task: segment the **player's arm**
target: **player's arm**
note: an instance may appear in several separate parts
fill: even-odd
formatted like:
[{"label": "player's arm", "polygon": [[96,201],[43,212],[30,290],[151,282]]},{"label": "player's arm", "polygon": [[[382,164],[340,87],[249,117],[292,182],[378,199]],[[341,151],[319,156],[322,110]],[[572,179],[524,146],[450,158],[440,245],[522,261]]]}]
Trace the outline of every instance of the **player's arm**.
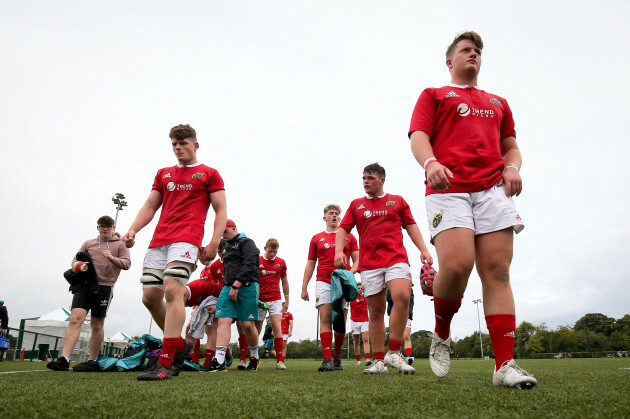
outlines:
[{"label": "player's arm", "polygon": [[123,237],[123,242],[127,248],[131,248],[135,243],[135,235],[151,221],[162,204],[162,193],[156,190],[152,190],[148,198],[139,211],[134,221],[128,231]]},{"label": "player's arm", "polygon": [[505,190],[506,196],[520,195],[522,188],[522,180],[519,171],[522,164],[522,157],[514,136],[504,138],[501,142],[501,151],[505,164],[505,168],[502,179],[499,181],[498,186],[505,184]]},{"label": "player's arm", "polygon": [[120,246],[118,257],[114,257],[112,254],[112,259],[110,259],[112,263],[123,270],[127,270],[131,267],[130,253],[128,248]]},{"label": "player's arm", "polygon": [[281,278],[283,292],[285,299],[285,303],[284,312],[288,311],[289,303],[289,284],[287,276],[285,276]]},{"label": "player's arm", "polygon": [[359,262],[359,251],[357,250],[358,251],[353,251],[350,256],[353,263],[352,268],[351,266],[350,271],[354,274],[356,273],[358,268]]},{"label": "player's arm", "polygon": [[429,186],[435,190],[446,190],[450,185],[449,178],[453,180],[453,172],[438,162],[434,155],[430,141],[429,135],[422,131],[414,131],[411,135],[411,149],[414,156],[417,161],[425,170],[425,174]]},{"label": "player's arm", "polygon": [[347,239],[348,233],[346,230],[340,227],[337,231],[336,235],[335,246],[335,252],[334,263],[335,267],[341,269],[345,269],[348,264],[348,260],[343,251]]},{"label": "player's arm", "polygon": [[309,283],[315,270],[316,262],[315,260],[307,260],[304,273],[301,298],[306,301],[309,301],[309,297],[307,289]]},{"label": "player's arm", "polygon": [[293,336],[292,335],[293,324],[293,320],[292,317],[289,321],[289,337]]},{"label": "player's arm", "polygon": [[211,202],[215,215],[213,234],[210,242],[203,250],[200,256],[200,262],[205,263],[209,262],[215,259],[221,237],[225,229],[227,218],[227,212],[226,195],[224,190],[220,190],[210,194]]},{"label": "player's arm", "polygon": [[424,263],[432,264],[433,260],[425,244],[420,230],[417,224],[410,224],[405,226],[407,233],[416,247],[417,247],[421,254],[421,261]]}]

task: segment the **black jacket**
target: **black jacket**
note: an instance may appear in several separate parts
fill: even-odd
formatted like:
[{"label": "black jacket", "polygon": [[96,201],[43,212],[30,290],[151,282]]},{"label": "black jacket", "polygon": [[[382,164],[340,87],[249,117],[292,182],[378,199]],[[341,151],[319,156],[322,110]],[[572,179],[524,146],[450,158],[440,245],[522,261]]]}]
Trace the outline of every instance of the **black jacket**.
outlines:
[{"label": "black jacket", "polygon": [[8,322],[9,320],[7,307],[3,305],[1,306],[0,307],[0,325],[1,323],[0,329],[7,329],[8,327]]},{"label": "black jacket", "polygon": [[232,286],[236,280],[247,286],[252,282],[260,282],[259,258],[260,253],[254,242],[242,233],[228,241],[223,251],[224,277],[224,286]]},{"label": "black jacket", "polygon": [[87,252],[78,252],[76,256],[77,261],[86,262],[88,263],[88,270],[85,272],[75,273],[70,269],[64,272],[64,276],[70,285],[69,290],[74,294],[80,289],[85,289],[89,294],[93,294],[95,295],[99,293],[99,289],[97,275],[90,256]]}]

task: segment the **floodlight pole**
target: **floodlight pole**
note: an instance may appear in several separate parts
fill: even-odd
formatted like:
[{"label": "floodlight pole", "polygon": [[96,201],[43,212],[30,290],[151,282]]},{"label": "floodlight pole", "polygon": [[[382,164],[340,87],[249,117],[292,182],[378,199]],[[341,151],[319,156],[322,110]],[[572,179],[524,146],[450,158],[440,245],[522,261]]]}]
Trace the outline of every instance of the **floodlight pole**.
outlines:
[{"label": "floodlight pole", "polygon": [[479,307],[479,303],[483,302],[482,301],[481,299],[472,300],[474,301],[472,302],[475,303],[477,307],[478,317],[479,332],[480,340],[481,357],[482,361],[484,359],[483,352],[483,348],[480,323]]},{"label": "floodlight pole", "polygon": [[112,198],[112,202],[117,205],[116,206],[116,210],[115,223],[114,222],[115,226],[117,222],[118,212],[128,205],[128,204],[125,200],[124,201],[125,197],[122,193],[115,193],[115,194]]}]

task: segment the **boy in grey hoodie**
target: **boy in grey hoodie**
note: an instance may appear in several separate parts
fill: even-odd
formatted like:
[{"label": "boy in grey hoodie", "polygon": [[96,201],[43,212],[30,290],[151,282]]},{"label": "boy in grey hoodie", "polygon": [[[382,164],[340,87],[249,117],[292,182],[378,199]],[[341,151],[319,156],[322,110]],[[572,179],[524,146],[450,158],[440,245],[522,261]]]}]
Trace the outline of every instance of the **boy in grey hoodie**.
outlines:
[{"label": "boy in grey hoodie", "polygon": [[[80,334],[80,329],[87,316],[88,311],[92,310],[91,323],[92,335],[91,333],[89,360],[73,367],[74,372],[86,372],[99,371],[97,360],[104,337],[103,327],[108,308],[113,296],[113,288],[121,270],[128,270],[131,264],[129,251],[123,243],[120,235],[115,232],[114,220],[108,216],[102,216],[97,221],[98,237],[84,242],[79,251],[89,254],[98,279],[99,291],[97,295],[90,294],[85,287],[76,291],[73,296],[70,322],[65,334],[61,356],[57,360],[47,364],[47,368],[59,371],[67,371],[69,367],[70,357]],[[80,272],[82,262],[78,262],[76,256],[72,261],[72,269]]]}]

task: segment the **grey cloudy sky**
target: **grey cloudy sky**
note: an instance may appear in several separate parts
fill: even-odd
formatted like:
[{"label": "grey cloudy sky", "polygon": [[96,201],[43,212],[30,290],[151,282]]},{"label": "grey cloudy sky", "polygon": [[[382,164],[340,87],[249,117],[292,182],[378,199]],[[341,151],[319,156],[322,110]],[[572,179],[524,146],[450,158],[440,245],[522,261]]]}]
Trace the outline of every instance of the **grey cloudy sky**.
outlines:
[{"label": "grey cloudy sky", "polygon": [[[117,191],[125,194],[130,206],[119,215],[118,231],[125,232],[148,195],[157,169],[176,164],[167,133],[177,123],[190,123],[198,131],[200,161],[219,170],[225,180],[229,215],[261,248],[270,236],[280,240],[280,256],[288,262],[295,339],[315,337],[315,302],[303,302],[299,297],[310,237],[323,229],[322,208],[330,202],[344,207],[362,194],[361,173],[365,165],[378,160],[388,171],[386,191],[405,196],[426,239],[428,232],[424,203],[423,172],[410,153],[407,132],[413,106],[424,87],[438,87],[450,82],[443,52],[456,33],[469,29],[479,31],[485,43],[479,87],[507,98],[513,111],[523,160],[524,193],[515,201],[527,228],[516,237],[512,275],[518,321],[572,326],[585,312],[600,312],[617,319],[628,312],[630,237],[626,183],[629,145],[625,119],[629,89],[625,79],[630,63],[625,37],[629,3],[620,1],[586,2],[420,1],[377,2],[209,1],[114,1],[107,2],[57,1],[5,2],[0,3],[0,118],[2,145],[3,197],[0,209],[5,234],[0,246],[2,274],[0,296],[9,308],[12,328],[23,318],[41,315],[72,302],[62,275],[82,241],[97,235],[95,219],[115,211],[110,199]],[[150,316],[141,303],[140,267],[158,217],[139,234],[132,252],[132,268],[120,276],[106,325],[106,337],[122,330],[132,335],[148,332]],[[454,319],[452,335],[461,338],[477,330],[477,312],[472,300],[482,296],[478,277],[473,274],[459,314]],[[417,289],[414,330],[433,328],[432,302]],[[419,269],[419,252],[406,241],[416,282]],[[314,296],[314,277],[308,290]]]}]

